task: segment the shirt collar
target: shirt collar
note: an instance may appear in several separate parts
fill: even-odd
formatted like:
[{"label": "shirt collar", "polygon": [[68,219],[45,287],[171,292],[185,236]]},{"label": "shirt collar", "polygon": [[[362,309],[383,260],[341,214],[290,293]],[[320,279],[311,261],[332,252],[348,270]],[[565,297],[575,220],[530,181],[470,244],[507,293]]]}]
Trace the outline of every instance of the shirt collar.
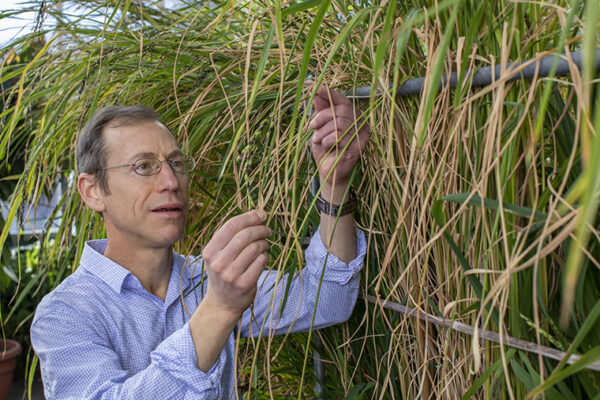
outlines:
[{"label": "shirt collar", "polygon": [[[120,293],[127,281],[131,279],[135,279],[134,275],[126,268],[104,256],[107,244],[107,239],[104,239],[87,241],[83,250],[80,262],[80,269],[97,277],[104,282],[116,292]],[[168,293],[177,288],[177,293],[182,289],[187,289],[190,285],[190,275],[195,279],[199,279],[202,275],[202,265],[197,258],[189,257],[185,257],[177,253],[173,252],[173,263]]]},{"label": "shirt collar", "polygon": [[99,240],[91,240],[86,242],[80,261],[80,266],[84,271],[97,277],[111,287],[115,292],[119,293],[128,276],[134,276],[130,271],[113,261],[104,256],[107,244],[106,238]]}]

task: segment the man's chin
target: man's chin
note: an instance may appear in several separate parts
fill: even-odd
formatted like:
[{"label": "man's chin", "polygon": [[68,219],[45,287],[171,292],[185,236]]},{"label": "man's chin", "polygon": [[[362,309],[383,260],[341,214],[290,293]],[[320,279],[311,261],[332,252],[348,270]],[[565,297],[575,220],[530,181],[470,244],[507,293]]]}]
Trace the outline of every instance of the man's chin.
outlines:
[{"label": "man's chin", "polygon": [[183,232],[179,233],[175,233],[170,235],[166,235],[162,237],[159,241],[160,244],[165,247],[170,247],[174,245],[177,242],[182,239],[183,235]]},{"label": "man's chin", "polygon": [[155,232],[154,236],[149,238],[154,244],[157,247],[170,247],[174,245],[178,241],[183,238],[184,234],[183,229],[164,229]]}]

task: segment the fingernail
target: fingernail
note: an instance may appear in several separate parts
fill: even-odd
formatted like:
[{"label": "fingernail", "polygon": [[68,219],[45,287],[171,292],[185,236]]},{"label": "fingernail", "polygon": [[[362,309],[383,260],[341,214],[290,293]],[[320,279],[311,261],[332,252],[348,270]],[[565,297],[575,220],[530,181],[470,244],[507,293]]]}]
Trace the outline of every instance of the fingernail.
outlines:
[{"label": "fingernail", "polygon": [[262,210],[258,210],[258,215],[261,220],[265,220],[267,216],[265,212]]},{"label": "fingernail", "polygon": [[314,119],[312,120],[311,121],[309,125],[312,129],[313,128],[316,126],[316,120]]}]

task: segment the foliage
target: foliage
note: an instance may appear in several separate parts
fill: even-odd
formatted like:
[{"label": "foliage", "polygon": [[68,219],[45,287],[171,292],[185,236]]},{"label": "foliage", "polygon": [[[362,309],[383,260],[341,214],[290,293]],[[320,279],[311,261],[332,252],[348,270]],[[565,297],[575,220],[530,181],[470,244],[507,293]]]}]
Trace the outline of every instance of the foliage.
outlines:
[{"label": "foliage", "polygon": [[[17,375],[27,372],[33,352],[29,340],[29,330],[37,304],[41,301],[42,297],[52,289],[66,274],[65,268],[71,265],[73,261],[67,253],[60,257],[49,254],[44,254],[42,250],[55,245],[51,242],[43,245],[33,237],[14,247],[7,254],[8,262],[3,262],[0,285],[0,309],[3,318],[2,325],[4,336],[18,341],[22,345],[24,357],[19,358],[17,366]],[[35,365],[31,368],[35,371]]]},{"label": "foliage", "polygon": [[[507,1],[369,1],[178,3],[167,11],[160,2],[111,1],[63,2],[62,11],[49,5],[42,12],[59,23],[8,46],[3,55],[45,34],[46,44],[31,61],[0,71],[0,81],[19,80],[6,91],[17,100],[1,112],[0,161],[13,143],[27,136],[27,160],[12,197],[12,220],[25,195],[36,198],[58,175],[74,170],[74,145],[79,129],[98,108],[113,103],[151,105],[161,114],[187,152],[196,156],[200,166],[191,183],[192,209],[186,237],[178,250],[197,253],[225,217],[258,206],[270,212],[269,224],[277,234],[271,256],[274,270],[294,273],[302,263],[301,246],[315,217],[309,185],[314,169],[306,150],[311,132],[307,126],[314,88],[323,82],[341,90],[372,86],[371,97],[360,105],[373,127],[372,143],[353,180],[361,201],[359,226],[368,234],[369,248],[360,292],[412,306],[420,311],[585,356],[583,366],[599,359],[600,333],[588,328],[596,323],[600,287],[598,217],[600,103],[598,99],[598,73],[590,62],[598,45],[598,3],[594,1],[519,2]],[[361,300],[348,323],[318,332],[325,344],[326,391],[335,397],[412,398],[522,398],[543,394],[547,399],[594,397],[600,388],[599,373],[479,340]],[[239,351],[241,381],[254,397],[312,397],[311,346],[313,333],[244,342]],[[467,70],[582,50],[585,54],[583,71],[573,67],[570,75],[509,82],[510,69],[504,69],[499,79],[484,88],[473,87]],[[63,197],[64,218],[49,255],[69,254],[77,261],[85,240],[103,235],[100,218],[82,206],[73,186]],[[396,97],[396,90],[405,79],[426,76],[423,95]],[[444,73],[458,72],[457,90],[439,84]]]}]

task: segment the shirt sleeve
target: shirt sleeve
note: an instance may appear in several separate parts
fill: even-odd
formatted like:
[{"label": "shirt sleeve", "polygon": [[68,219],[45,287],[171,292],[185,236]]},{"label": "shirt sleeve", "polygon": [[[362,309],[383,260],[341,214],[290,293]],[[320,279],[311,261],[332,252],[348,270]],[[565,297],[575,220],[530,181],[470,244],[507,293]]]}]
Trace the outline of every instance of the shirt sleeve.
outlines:
[{"label": "shirt sleeve", "polygon": [[311,329],[318,329],[346,321],[352,312],[358,294],[360,271],[363,265],[367,247],[364,233],[356,228],[357,256],[351,262],[345,263],[329,252],[321,238],[319,230],[314,234],[308,247],[305,252],[306,267],[291,277],[272,270],[264,272],[258,282],[258,292],[254,305],[244,313],[240,327],[242,336],[270,335],[304,331]]},{"label": "shirt sleeve", "polygon": [[65,303],[58,301],[54,301],[47,304],[41,303],[31,328],[32,345],[40,359],[45,396],[49,399],[219,399],[219,383],[224,363],[224,352],[207,374],[196,368],[196,355],[189,328],[187,324],[160,343],[150,356],[151,361],[148,367],[132,376],[122,366],[122,361],[113,349],[116,344],[111,342],[100,324],[94,323],[93,317],[85,316]]}]

